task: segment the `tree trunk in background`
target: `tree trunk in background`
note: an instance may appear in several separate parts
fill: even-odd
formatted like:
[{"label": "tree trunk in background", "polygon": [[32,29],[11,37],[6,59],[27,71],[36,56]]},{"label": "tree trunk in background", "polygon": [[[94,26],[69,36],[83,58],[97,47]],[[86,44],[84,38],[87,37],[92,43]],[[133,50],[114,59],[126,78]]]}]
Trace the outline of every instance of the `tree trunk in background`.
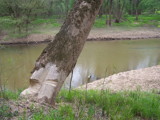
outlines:
[{"label": "tree trunk in background", "polygon": [[[118,0],[117,6],[117,10],[116,8],[114,14],[115,19],[115,23],[120,23],[122,18],[125,6],[126,2],[126,1],[121,0],[123,1],[119,0]],[[122,2],[122,3],[121,4],[121,2]]]},{"label": "tree trunk in background", "polygon": [[51,17],[52,15],[52,9],[54,2],[52,1],[49,2],[48,11],[48,17]]},{"label": "tree trunk in background", "polygon": [[112,6],[113,0],[109,0],[109,10],[108,21],[107,22],[108,26],[111,26],[112,24]]},{"label": "tree trunk in background", "polygon": [[114,7],[115,10],[114,11],[115,23],[120,23],[121,18],[120,14],[121,10],[121,1],[119,0],[117,1],[117,5],[115,9]]},{"label": "tree trunk in background", "polygon": [[103,14],[103,8],[101,7],[98,14],[98,17],[101,18]]},{"label": "tree trunk in background", "polygon": [[138,16],[139,12],[138,14],[138,9],[136,7],[136,21],[138,21]]},{"label": "tree trunk in background", "polygon": [[40,56],[37,60],[30,79],[30,87],[22,92],[21,95],[29,95],[33,96],[40,102],[46,102],[51,104],[55,104],[55,99],[61,88],[66,78],[72,70],[74,67],[77,61],[79,54],[80,54],[88,35],[91,29],[93,23],[99,10],[101,3],[102,5],[102,0],[77,0],[72,11],[69,14],[59,32],[55,37],[53,41],[50,43],[48,45],[43,51]]},{"label": "tree trunk in background", "polygon": [[69,0],[64,1],[67,3],[65,3],[66,7],[66,16],[67,16],[69,9]]},{"label": "tree trunk in background", "polygon": [[136,6],[135,4],[136,8],[135,7],[136,11],[135,9],[136,14],[136,21],[138,21],[139,13],[139,8],[140,0],[136,0]]}]

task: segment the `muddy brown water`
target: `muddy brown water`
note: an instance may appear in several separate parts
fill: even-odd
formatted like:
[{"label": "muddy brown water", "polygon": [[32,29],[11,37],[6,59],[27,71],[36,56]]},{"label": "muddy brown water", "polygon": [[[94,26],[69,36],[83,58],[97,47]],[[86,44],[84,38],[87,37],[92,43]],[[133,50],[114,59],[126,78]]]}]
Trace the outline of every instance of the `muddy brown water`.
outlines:
[{"label": "muddy brown water", "polygon": [[[74,69],[72,81],[72,88],[78,87],[80,85],[85,84],[87,80],[90,82],[100,78],[105,77],[114,73],[148,67],[160,64],[160,39],[149,39],[147,40],[130,40],[108,41],[96,41],[86,42],[85,46],[82,52]],[[5,85],[6,88],[13,90],[15,90],[28,87],[29,83],[30,72],[31,72],[35,62],[36,58],[40,55],[41,51],[45,48],[46,44],[40,44],[38,45],[31,45],[9,46],[0,46],[0,78],[2,82],[1,84]],[[70,75],[66,81],[64,85],[65,88],[68,88],[70,81]],[[90,80],[88,80],[88,76],[90,76]]]}]

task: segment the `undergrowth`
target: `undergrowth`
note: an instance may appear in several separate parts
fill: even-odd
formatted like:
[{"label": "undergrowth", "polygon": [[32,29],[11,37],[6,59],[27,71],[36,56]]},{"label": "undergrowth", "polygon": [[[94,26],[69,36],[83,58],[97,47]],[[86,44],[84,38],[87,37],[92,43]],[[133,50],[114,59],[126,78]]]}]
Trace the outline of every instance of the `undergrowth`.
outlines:
[{"label": "undergrowth", "polygon": [[[10,17],[0,17],[0,34],[4,32],[2,32],[3,30],[6,34],[7,32],[7,37],[5,39],[7,40],[13,38],[20,38],[25,37],[31,34],[38,33],[43,33],[43,32],[48,30],[50,31],[54,29],[55,28],[61,28],[59,27],[63,24],[64,18],[63,19],[55,18],[56,17],[50,18],[45,18],[47,19],[41,18],[37,18],[30,23],[28,27],[28,32],[24,32],[26,31],[22,29],[21,32],[17,32],[20,30],[16,27],[17,21],[13,19]],[[127,15],[125,15],[120,23],[114,23],[114,18],[112,21],[112,26],[129,27],[160,27],[160,15],[158,14],[153,14],[151,15],[139,15],[139,17],[138,21],[135,20],[135,16]],[[93,27],[98,28],[103,28],[108,27],[106,24],[106,20],[107,20],[105,15],[104,15],[100,18],[98,18],[96,19],[94,24]]]},{"label": "undergrowth", "polygon": [[[56,109],[51,108],[47,113],[42,109],[37,112],[37,111],[32,113],[31,119],[34,120],[78,120],[76,119],[83,120],[103,119],[116,120],[159,120],[160,118],[160,98],[159,94],[151,92],[133,91],[127,91],[114,93],[106,90],[107,91],[99,91],[91,90],[87,91],[77,90],[73,90],[69,92],[65,90],[61,90],[60,94],[59,95],[56,100],[58,105]],[[18,92],[16,93],[7,91],[5,97],[8,99],[17,99],[19,94]],[[11,117],[11,115],[6,113],[7,106],[5,110],[3,105],[1,108],[0,106],[0,112],[2,116],[2,113]],[[20,119],[24,118],[22,116],[18,118]],[[2,108],[4,109],[3,111]]]},{"label": "undergrowth", "polygon": [[0,98],[6,99],[7,100],[12,99],[13,100],[17,100],[19,96],[22,91],[23,90],[18,90],[15,92],[9,90],[3,89],[1,89],[0,92]]},{"label": "undergrowth", "polygon": [[[120,23],[114,23],[114,18],[112,21],[112,26],[128,27],[159,27],[160,25],[160,15],[158,14],[153,14],[151,15],[139,15],[139,17],[138,21],[136,21],[136,17],[135,16],[127,15],[124,16]],[[98,28],[102,28],[107,27],[106,22],[107,18],[106,20],[106,16],[102,16],[101,18],[97,18],[94,24],[94,27]]]}]

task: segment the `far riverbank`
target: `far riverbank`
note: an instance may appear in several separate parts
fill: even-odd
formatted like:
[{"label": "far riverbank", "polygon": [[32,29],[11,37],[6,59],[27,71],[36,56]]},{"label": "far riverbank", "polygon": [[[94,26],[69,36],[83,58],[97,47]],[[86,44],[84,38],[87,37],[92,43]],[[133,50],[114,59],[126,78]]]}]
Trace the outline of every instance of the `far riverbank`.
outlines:
[{"label": "far riverbank", "polygon": [[[128,40],[145,39],[156,38],[160,38],[160,29],[158,28],[145,27],[141,28],[120,28],[115,27],[111,28],[93,28],[90,33],[87,40],[90,41],[101,41],[118,40]],[[54,39],[54,37],[59,30],[59,28],[44,33],[36,34],[32,34],[26,37],[22,38],[15,38],[7,40],[5,39],[7,35],[1,35],[0,40],[0,45],[6,45],[23,44],[32,44],[45,43],[49,42]]]}]

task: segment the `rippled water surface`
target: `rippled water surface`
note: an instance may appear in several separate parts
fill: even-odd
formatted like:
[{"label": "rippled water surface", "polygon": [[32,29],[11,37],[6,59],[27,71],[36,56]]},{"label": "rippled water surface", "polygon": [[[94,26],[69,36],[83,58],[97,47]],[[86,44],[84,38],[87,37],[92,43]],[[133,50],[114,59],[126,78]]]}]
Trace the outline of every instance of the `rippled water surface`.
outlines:
[{"label": "rippled water surface", "polygon": [[[73,78],[72,83],[72,87],[76,87],[82,84],[86,83],[87,76],[91,75],[91,81],[107,76],[114,73],[130,70],[142,68],[156,65],[160,63],[160,39],[153,39],[151,40],[136,40],[130,41],[132,40],[120,41],[104,41],[86,42],[85,46],[79,58],[76,66],[74,70]],[[46,44],[39,45],[35,45],[5,46],[0,47],[0,77],[4,83],[1,83],[8,88],[14,90],[27,87],[29,84],[29,78],[36,59],[40,54],[43,49],[45,48]],[[70,79],[69,76],[64,85],[67,89]]]}]

